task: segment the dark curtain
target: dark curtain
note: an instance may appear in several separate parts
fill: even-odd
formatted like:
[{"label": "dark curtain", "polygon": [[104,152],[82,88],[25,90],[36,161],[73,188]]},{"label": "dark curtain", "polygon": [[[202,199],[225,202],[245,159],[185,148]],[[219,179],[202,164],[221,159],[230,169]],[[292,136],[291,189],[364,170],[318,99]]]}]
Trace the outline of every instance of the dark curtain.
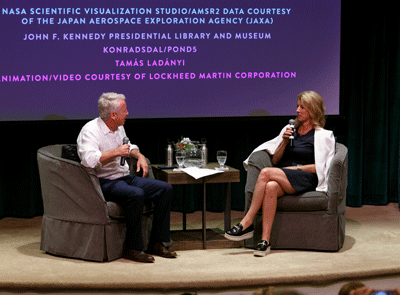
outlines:
[{"label": "dark curtain", "polygon": [[400,46],[400,18],[391,16],[390,11],[376,5],[366,6],[360,10],[360,6],[342,2],[342,7],[345,11],[342,18],[342,43],[341,96],[348,126],[349,171],[348,176],[347,205],[351,206],[374,205],[384,205],[390,202],[399,202],[399,149],[400,83]]}]

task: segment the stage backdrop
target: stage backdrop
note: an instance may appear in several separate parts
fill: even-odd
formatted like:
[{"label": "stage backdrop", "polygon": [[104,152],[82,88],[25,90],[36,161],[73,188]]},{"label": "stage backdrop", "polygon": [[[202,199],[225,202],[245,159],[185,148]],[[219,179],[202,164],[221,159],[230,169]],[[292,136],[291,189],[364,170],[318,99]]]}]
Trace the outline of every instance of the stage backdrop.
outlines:
[{"label": "stage backdrop", "polygon": [[[388,10],[385,3],[379,3],[375,6],[357,6],[348,1],[342,4],[342,23],[341,78],[341,112],[344,117],[335,118],[327,117],[327,129],[333,130],[339,141],[347,145],[349,149],[349,166],[347,200],[348,206],[381,205],[399,201],[400,167],[399,163],[400,127],[400,118],[398,114],[400,107],[400,19],[392,17],[392,8]],[[25,217],[37,216],[43,212],[36,158],[36,150],[42,146],[58,143],[71,143],[75,141],[80,129],[86,121],[66,120],[64,121],[40,121],[0,122],[3,142],[0,146],[0,152],[3,156],[0,167],[0,218],[8,216]],[[127,120],[127,129],[133,129],[138,139],[137,143],[154,162],[163,161],[166,139],[170,137],[175,140],[183,135],[195,138],[207,137],[211,156],[215,162],[215,151],[220,148],[229,149],[228,164],[239,168],[242,161],[254,147],[275,135],[287,122],[287,118],[273,117],[231,119],[163,119],[149,119]],[[245,174],[242,169],[240,188],[235,184],[233,205],[236,210],[243,209],[243,186]],[[2,95],[1,100],[14,98]],[[189,207],[195,208],[190,201]]]},{"label": "stage backdrop", "polygon": [[253,0],[249,1],[231,0],[140,1],[76,0],[60,1],[2,0],[0,6],[0,83],[3,96],[13,98],[0,100],[0,120],[39,120],[53,118],[66,119],[90,119],[97,116],[97,110],[93,106],[93,98],[109,91],[123,93],[134,100],[135,118],[222,117],[280,115],[294,115],[293,100],[300,91],[311,90],[319,92],[324,98],[328,114],[339,115],[340,25],[340,0],[321,1],[317,0]]}]

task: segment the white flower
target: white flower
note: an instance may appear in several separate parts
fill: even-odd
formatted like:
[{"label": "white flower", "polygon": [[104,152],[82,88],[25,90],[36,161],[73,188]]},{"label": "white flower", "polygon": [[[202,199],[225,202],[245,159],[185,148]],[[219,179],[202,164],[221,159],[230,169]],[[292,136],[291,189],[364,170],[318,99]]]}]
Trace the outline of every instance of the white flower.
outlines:
[{"label": "white flower", "polygon": [[181,142],[182,143],[188,144],[192,142],[191,141],[188,137],[186,137],[182,139]]}]

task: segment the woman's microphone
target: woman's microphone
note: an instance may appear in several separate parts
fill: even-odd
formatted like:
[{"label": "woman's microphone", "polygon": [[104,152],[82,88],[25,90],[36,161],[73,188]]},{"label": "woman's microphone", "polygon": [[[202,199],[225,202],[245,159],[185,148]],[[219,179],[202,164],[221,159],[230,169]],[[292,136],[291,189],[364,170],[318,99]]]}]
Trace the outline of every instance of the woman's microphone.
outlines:
[{"label": "woman's microphone", "polygon": [[[294,137],[293,133],[289,136],[289,145],[290,147],[294,147]],[[294,130],[295,125],[294,127],[295,120],[294,119],[290,119],[289,122],[289,127],[293,130],[291,131],[295,131]]]}]

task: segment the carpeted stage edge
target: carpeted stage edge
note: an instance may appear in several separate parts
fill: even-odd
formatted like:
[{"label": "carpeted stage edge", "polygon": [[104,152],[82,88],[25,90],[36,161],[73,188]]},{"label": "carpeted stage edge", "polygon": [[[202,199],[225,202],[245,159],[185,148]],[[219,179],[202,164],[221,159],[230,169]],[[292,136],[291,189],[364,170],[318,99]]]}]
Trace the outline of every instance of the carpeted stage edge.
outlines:
[{"label": "carpeted stage edge", "polygon": [[346,239],[343,249],[337,252],[293,251],[273,250],[268,256],[261,258],[253,256],[251,249],[235,248],[178,251],[178,259],[167,259],[156,257],[155,264],[141,264],[122,259],[106,263],[98,263],[52,256],[39,250],[40,242],[40,217],[29,219],[7,218],[0,220],[0,291],[15,292],[60,292],[181,292],[190,290],[197,291],[205,290],[222,291],[242,289],[250,289],[267,286],[324,285],[340,281],[387,277],[400,274],[400,213],[396,203],[385,206],[364,206],[360,208],[346,208]]}]

